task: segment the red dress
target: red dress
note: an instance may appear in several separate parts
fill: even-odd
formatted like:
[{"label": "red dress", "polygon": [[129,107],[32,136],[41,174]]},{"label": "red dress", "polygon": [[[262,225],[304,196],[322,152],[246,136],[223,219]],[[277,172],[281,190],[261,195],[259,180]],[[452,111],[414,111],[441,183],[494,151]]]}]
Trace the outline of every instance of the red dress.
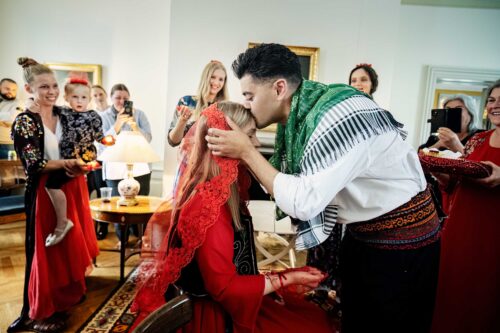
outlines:
[{"label": "red dress", "polygon": [[62,188],[67,198],[67,216],[75,225],[59,244],[49,247],[45,247],[45,238],[56,228],[56,216],[51,202],[44,185],[47,179],[47,175],[43,175],[38,185],[37,194],[35,230],[35,251],[30,274],[29,289],[30,319],[46,319],[56,312],[65,311],[80,301],[86,290],[85,281],[85,269],[92,264],[92,258],[96,257],[99,251],[89,204],[87,187],[84,176],[79,176],[64,184]]},{"label": "red dress", "polygon": [[[464,179],[453,194],[449,218],[442,233],[440,272],[432,332],[500,332],[500,208],[500,185],[490,189]],[[492,131],[477,134],[468,144],[477,146],[467,158],[476,161],[490,161],[500,166],[500,148],[490,147],[489,142]]]},{"label": "red dress", "polygon": [[[208,333],[225,332],[225,312],[231,317],[234,333],[253,332],[285,332],[289,333],[298,332],[334,332],[332,324],[328,320],[326,313],[317,306],[300,298],[285,297],[285,305],[278,304],[271,296],[263,296],[265,280],[264,275],[239,275],[233,262],[233,253],[234,232],[231,216],[226,205],[222,206],[218,221],[207,231],[204,243],[196,252],[195,256],[206,290],[213,300],[203,299],[195,301],[193,320],[183,328],[183,332],[199,332]],[[196,209],[196,205],[190,209]]]}]

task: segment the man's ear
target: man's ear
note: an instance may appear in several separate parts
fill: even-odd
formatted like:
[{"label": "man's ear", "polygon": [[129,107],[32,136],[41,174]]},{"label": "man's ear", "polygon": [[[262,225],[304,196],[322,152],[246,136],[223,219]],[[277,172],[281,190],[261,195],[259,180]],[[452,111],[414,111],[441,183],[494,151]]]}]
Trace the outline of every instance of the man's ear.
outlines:
[{"label": "man's ear", "polygon": [[25,91],[31,94],[33,94],[33,92],[30,85],[26,83],[25,86]]},{"label": "man's ear", "polygon": [[287,81],[283,78],[276,80],[274,84],[274,89],[277,95],[277,98],[280,100],[284,99],[287,93],[288,89],[288,85]]}]

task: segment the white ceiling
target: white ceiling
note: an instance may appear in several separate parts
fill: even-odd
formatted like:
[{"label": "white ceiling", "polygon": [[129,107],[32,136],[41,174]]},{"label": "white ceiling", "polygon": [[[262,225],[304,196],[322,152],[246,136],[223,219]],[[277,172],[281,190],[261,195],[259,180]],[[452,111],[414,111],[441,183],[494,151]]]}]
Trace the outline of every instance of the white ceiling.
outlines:
[{"label": "white ceiling", "polygon": [[434,6],[454,7],[471,8],[479,8],[496,9],[500,9],[500,0],[401,0],[401,4],[406,5],[411,5]]}]

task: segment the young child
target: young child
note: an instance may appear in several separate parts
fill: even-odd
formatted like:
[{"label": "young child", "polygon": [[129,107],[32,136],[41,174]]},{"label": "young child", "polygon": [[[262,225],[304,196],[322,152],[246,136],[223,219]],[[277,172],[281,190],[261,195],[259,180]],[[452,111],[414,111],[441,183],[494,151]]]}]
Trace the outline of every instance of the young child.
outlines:
[{"label": "young child", "polygon": [[[96,111],[91,110],[87,111],[87,107],[90,101],[91,95],[91,88],[86,80],[73,78],[68,81],[65,86],[65,99],[71,108],[61,108],[60,120],[64,130],[62,134],[59,146],[61,158],[68,159],[77,159],[86,164],[97,159],[97,152],[94,142],[100,142],[103,138],[102,122],[100,117]],[[64,184],[68,182],[71,178],[62,168],[49,174],[45,187],[54,207],[57,220],[57,224],[54,232],[48,235],[45,242],[46,247],[55,245],[62,241],[73,226],[73,222],[67,218],[67,206],[66,197],[64,193],[61,189]]]}]

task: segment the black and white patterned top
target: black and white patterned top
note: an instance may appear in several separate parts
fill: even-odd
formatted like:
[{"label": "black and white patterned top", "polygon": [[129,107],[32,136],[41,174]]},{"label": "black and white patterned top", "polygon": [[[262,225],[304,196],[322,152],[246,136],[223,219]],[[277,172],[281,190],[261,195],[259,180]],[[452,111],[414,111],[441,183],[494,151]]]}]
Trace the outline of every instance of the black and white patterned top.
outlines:
[{"label": "black and white patterned top", "polygon": [[60,142],[60,152],[61,158],[67,159],[82,158],[85,163],[97,159],[97,150],[94,144],[95,141],[100,142],[103,137],[102,121],[101,118],[97,112],[92,110],[84,112],[75,112],[69,108],[62,108],[60,119],[63,130],[63,133]]}]

